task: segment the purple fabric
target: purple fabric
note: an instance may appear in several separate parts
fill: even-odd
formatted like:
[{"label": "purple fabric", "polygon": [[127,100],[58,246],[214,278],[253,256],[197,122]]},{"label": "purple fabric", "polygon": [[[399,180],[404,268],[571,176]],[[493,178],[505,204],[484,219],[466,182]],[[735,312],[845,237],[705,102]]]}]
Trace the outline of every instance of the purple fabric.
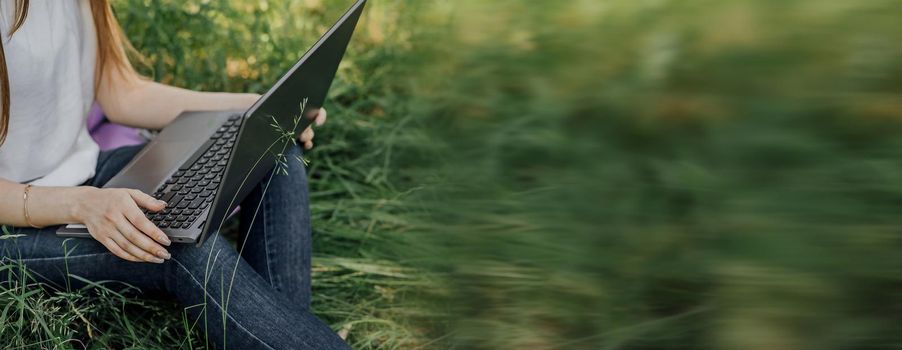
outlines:
[{"label": "purple fabric", "polygon": [[92,137],[99,146],[101,150],[107,150],[125,146],[140,144],[146,141],[139,133],[137,129],[115,124],[105,118],[102,111],[99,106],[95,104],[91,109],[88,116],[87,123],[88,130]]},{"label": "purple fabric", "polygon": [[89,132],[94,130],[100,123],[104,121],[104,114],[98,104],[94,104],[90,110],[88,115],[87,124]]}]

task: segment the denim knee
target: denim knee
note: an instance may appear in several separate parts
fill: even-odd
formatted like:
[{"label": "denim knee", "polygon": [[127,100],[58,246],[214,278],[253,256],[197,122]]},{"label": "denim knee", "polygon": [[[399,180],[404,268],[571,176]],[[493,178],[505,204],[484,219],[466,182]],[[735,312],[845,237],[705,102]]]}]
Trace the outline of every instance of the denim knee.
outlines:
[{"label": "denim knee", "polygon": [[214,266],[220,264],[225,261],[229,261],[233,263],[237,256],[236,252],[220,234],[211,234],[201,246],[193,244],[175,244],[169,248],[173,262],[177,262],[194,275],[200,274],[209,269],[210,265]]},{"label": "denim knee", "polygon": [[284,163],[281,165],[284,169],[276,169],[272,175],[267,191],[276,191],[298,189],[306,189],[307,181],[306,167],[303,162],[303,152],[300,146],[296,145],[290,145],[285,151]]}]

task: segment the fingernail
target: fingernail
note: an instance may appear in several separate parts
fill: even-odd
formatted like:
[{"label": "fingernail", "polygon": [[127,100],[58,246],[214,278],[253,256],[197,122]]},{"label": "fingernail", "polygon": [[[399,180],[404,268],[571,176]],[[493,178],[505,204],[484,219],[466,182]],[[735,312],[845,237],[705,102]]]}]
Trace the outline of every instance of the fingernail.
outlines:
[{"label": "fingernail", "polygon": [[169,246],[171,243],[167,236],[163,235],[161,237],[162,242],[167,246]]},{"label": "fingernail", "polygon": [[161,264],[165,261],[163,259],[155,258],[151,260],[155,263]]},{"label": "fingernail", "polygon": [[159,252],[158,253],[157,255],[162,258],[167,259],[167,260],[171,258],[171,254],[164,250],[163,250]]},{"label": "fingernail", "polygon": [[157,200],[157,203],[161,205],[165,205],[164,206],[168,204],[166,202],[161,200]]}]

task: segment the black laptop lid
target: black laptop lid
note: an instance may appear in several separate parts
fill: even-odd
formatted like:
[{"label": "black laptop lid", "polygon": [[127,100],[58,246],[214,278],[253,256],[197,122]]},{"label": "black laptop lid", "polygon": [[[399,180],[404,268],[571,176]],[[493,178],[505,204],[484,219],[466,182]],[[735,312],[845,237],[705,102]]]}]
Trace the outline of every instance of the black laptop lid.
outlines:
[{"label": "black laptop lid", "polygon": [[[293,147],[291,136],[306,128],[313,121],[308,117],[322,107],[341,60],[367,0],[359,0],[303,56],[258,102],[247,111],[220,188],[214,200],[198,244],[210,233],[219,229],[227,216],[270,171],[288,147]],[[302,113],[299,108],[306,101],[303,118],[295,118]],[[284,161],[299,161],[295,159],[280,159]],[[257,208],[245,208],[242,210],[254,210]]]}]

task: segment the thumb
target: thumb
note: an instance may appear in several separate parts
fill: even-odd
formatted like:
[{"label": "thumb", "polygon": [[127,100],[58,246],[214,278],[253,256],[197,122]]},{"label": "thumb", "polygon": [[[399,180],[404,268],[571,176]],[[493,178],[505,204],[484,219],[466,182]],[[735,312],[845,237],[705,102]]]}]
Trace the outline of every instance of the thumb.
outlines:
[{"label": "thumb", "polygon": [[165,209],[166,203],[142,192],[138,190],[130,190],[129,192],[134,201],[141,207],[154,211],[159,211]]}]

